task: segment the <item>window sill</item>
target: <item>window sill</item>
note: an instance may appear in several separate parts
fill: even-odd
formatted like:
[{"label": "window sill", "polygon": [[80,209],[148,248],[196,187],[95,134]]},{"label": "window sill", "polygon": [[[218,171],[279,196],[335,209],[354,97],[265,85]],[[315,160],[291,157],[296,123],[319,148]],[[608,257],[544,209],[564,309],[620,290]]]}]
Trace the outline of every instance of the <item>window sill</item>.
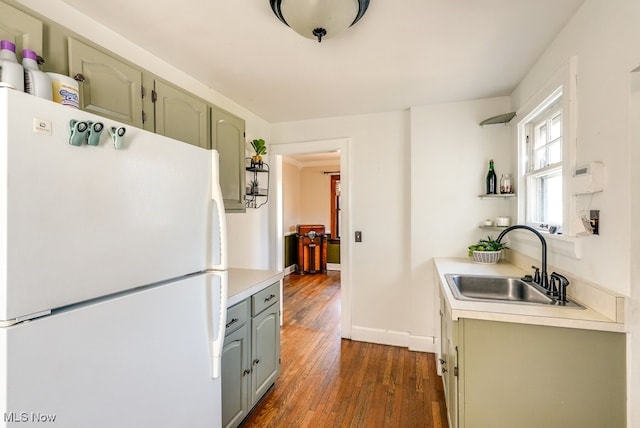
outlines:
[{"label": "window sill", "polygon": [[[582,258],[582,247],[581,243],[586,238],[594,235],[582,236],[572,236],[552,234],[541,232],[546,241],[548,254],[556,254],[578,260]],[[524,253],[531,253],[532,256],[539,256],[540,248],[540,241],[536,236],[529,232],[518,230],[514,230],[506,237],[514,244],[510,245],[514,249]]]}]

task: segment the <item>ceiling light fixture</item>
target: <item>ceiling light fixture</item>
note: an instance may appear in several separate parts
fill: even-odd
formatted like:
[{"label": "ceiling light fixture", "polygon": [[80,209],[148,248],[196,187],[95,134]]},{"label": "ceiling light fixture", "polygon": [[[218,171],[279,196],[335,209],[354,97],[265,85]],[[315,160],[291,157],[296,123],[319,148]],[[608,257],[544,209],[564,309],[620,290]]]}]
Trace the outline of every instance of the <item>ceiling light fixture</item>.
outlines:
[{"label": "ceiling light fixture", "polygon": [[271,7],[275,15],[285,24],[304,37],[317,40],[321,42],[323,38],[333,37],[353,25],[362,18],[369,4],[369,0],[270,0]]}]

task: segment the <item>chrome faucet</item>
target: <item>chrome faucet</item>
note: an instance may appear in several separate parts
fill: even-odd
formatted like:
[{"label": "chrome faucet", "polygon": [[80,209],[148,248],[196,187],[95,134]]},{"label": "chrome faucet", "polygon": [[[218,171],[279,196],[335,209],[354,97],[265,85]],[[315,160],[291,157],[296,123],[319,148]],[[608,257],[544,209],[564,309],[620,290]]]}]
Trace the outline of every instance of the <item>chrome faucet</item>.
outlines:
[{"label": "chrome faucet", "polygon": [[[542,286],[545,290],[549,290],[549,280],[547,272],[547,246],[546,241],[543,235],[539,232],[531,227],[524,225],[515,225],[508,227],[500,233],[496,240],[497,242],[501,242],[502,238],[509,232],[516,229],[522,229],[527,230],[535,234],[539,239],[541,243],[541,263],[542,263],[540,275],[540,281],[537,283]],[[537,270],[536,272],[536,278],[537,276]]]}]

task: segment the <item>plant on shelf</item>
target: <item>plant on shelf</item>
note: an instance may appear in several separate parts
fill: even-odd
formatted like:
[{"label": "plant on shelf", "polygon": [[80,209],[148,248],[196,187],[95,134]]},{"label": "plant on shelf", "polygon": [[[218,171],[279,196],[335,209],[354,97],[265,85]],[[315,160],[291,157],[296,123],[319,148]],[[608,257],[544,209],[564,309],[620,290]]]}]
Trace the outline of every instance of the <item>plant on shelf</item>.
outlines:
[{"label": "plant on shelf", "polygon": [[473,262],[491,264],[497,263],[500,258],[503,249],[509,249],[504,243],[496,241],[490,235],[485,239],[481,239],[475,244],[470,245],[468,248],[468,256],[473,258]]},{"label": "plant on shelf", "polygon": [[253,139],[250,143],[255,153],[252,157],[252,163],[258,165],[262,163],[262,156],[267,154],[266,143],[264,139]]}]

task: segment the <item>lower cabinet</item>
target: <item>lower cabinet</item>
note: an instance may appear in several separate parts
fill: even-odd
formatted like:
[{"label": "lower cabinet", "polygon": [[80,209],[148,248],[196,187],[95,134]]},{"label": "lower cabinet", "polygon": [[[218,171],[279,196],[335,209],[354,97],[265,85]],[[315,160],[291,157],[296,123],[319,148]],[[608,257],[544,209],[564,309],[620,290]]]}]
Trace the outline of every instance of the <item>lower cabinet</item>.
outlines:
[{"label": "lower cabinet", "polygon": [[225,339],[222,356],[222,415],[223,427],[237,427],[257,403],[275,382],[280,372],[280,336],[279,283],[275,283],[270,286],[228,309]]},{"label": "lower cabinet", "polygon": [[624,333],[618,333],[470,319],[452,320],[446,302],[441,308],[443,325],[442,334],[441,364],[450,426],[454,428],[486,427],[497,428],[533,428],[600,427],[621,428],[626,427],[626,339]]}]

